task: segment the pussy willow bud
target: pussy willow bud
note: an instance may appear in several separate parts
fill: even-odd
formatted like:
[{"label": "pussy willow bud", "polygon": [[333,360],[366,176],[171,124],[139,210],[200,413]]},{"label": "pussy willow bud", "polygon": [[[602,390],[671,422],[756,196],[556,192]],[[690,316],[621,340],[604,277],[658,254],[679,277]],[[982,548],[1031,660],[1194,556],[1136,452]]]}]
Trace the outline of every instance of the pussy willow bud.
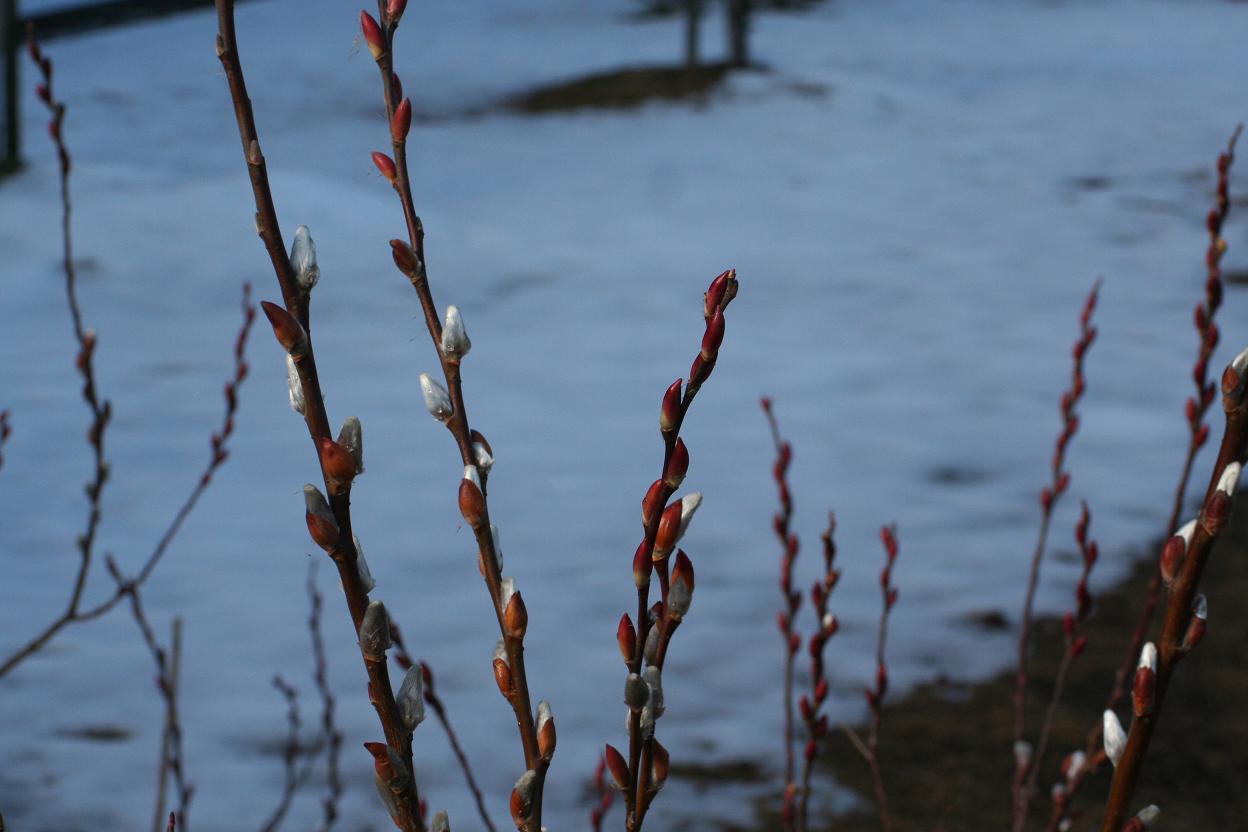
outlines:
[{"label": "pussy willow bud", "polygon": [[643,650],[643,657],[647,664],[652,664],[656,661],[658,645],[660,636],[659,628],[652,623],[652,626],[648,629],[646,641]]},{"label": "pussy willow bud", "polygon": [[410,130],[412,115],[410,99],[403,98],[396,108],[391,123],[392,140],[397,144],[405,141]]},{"label": "pussy willow bud", "polygon": [[700,356],[704,361],[708,362],[714,359],[722,343],[725,333],[725,319],[722,311],[716,310],[708,321],[701,346]]},{"label": "pussy willow bud", "polygon": [[356,461],[352,453],[340,444],[324,436],[319,442],[319,455],[322,468],[330,485],[331,493],[336,493],[334,486],[349,484],[356,474]]},{"label": "pussy willow bud", "polygon": [[386,45],[385,38],[380,27],[375,19],[365,11],[361,11],[360,19],[362,32],[370,52],[375,60],[379,60],[386,53]]},{"label": "pussy willow bud", "polygon": [[371,592],[375,588],[376,584],[364,556],[364,551],[360,542],[357,536],[353,535],[353,543],[356,554],[356,566],[362,591],[366,594]]},{"label": "pussy willow bud", "polygon": [[538,702],[536,726],[539,753],[542,759],[549,761],[553,756],[556,745],[556,730],[550,705],[547,701],[543,700]]},{"label": "pussy willow bud", "polygon": [[636,651],[637,635],[629,614],[623,614],[617,628],[617,644],[625,663],[631,662]]},{"label": "pussy willow bud", "polygon": [[675,564],[671,574],[671,582],[667,604],[667,612],[674,620],[681,620],[688,611],[694,587],[694,571],[690,561],[683,551],[678,551]]},{"label": "pussy willow bud", "polygon": [[354,416],[349,416],[343,423],[337,438],[337,443],[351,453],[355,464],[355,474],[360,476],[364,471],[364,462],[362,428],[360,420]]},{"label": "pussy willow bud", "polygon": [[416,279],[420,274],[420,263],[414,251],[407,242],[393,238],[390,242],[392,249],[392,257],[397,268],[410,279]]},{"label": "pussy willow bud", "polygon": [[1068,787],[1081,772],[1086,762],[1086,753],[1080,750],[1076,750],[1067,755],[1063,760],[1060,767],[1061,773],[1066,780]]},{"label": "pussy willow bud", "polygon": [[664,483],[672,490],[678,489],[685,477],[690,463],[689,452],[682,438],[677,438],[672,455],[664,475]]},{"label": "pussy willow bud", "polygon": [[316,249],[315,244],[306,225],[300,225],[296,229],[290,254],[291,265],[295,272],[296,281],[302,293],[308,294],[319,280],[319,267],[317,263]]},{"label": "pussy willow bud", "polygon": [[490,523],[490,529],[496,566],[500,574],[503,567],[503,551],[501,547],[499,528],[496,524]]},{"label": "pussy willow bud", "polygon": [[653,703],[648,699],[641,711],[640,717],[638,721],[638,725],[643,740],[648,741],[652,739],[654,735],[656,718],[653,707]]},{"label": "pussy willow bud", "polygon": [[674,429],[680,413],[682,379],[678,379],[668,387],[664,394],[661,406],[660,421],[660,428],[663,433],[668,433]]},{"label": "pussy willow bud", "polygon": [[293,410],[303,416],[306,410],[306,404],[302,384],[294,358],[288,354],[286,360],[288,375],[288,390],[290,405]]},{"label": "pussy willow bud", "polygon": [[425,718],[424,686],[422,670],[417,664],[407,670],[396,698],[400,718],[409,731],[414,730]]},{"label": "pussy willow bud", "polygon": [[445,388],[428,373],[420,373],[419,381],[425,405],[428,411],[435,419],[445,422],[453,415],[453,407],[450,397]]},{"label": "pussy willow bud", "polygon": [[387,154],[376,151],[372,153],[371,157],[377,169],[391,184],[395,184],[397,177],[397,169],[393,160]]},{"label": "pussy willow bud", "polygon": [[1141,821],[1146,829],[1152,828],[1162,813],[1158,806],[1150,804],[1138,812],[1135,817]]},{"label": "pussy willow bud", "polygon": [[1155,700],[1157,661],[1157,651],[1155,645],[1151,642],[1147,642],[1142,649],[1133,682],[1132,691],[1133,713],[1138,717],[1146,715],[1152,711]]},{"label": "pussy willow bud", "polygon": [[653,566],[650,549],[647,541],[643,540],[639,545],[634,555],[633,568],[633,573],[635,584],[639,589],[649,585]]},{"label": "pussy willow bud", "polygon": [[331,551],[338,543],[340,532],[337,522],[324,495],[314,485],[308,484],[304,486],[305,508],[305,517],[310,536],[325,551]]},{"label": "pussy willow bud", "polygon": [[526,608],[521,593],[514,589],[514,579],[506,578],[503,583],[512,582],[510,588],[504,591],[503,611],[504,629],[507,636],[513,638],[522,639],[527,629],[528,618]]},{"label": "pussy willow bud", "polygon": [[530,811],[537,783],[537,773],[532,770],[527,770],[517,781],[512,792],[510,802],[510,809],[513,820],[516,824],[518,829],[523,829]]},{"label": "pussy willow bud", "polygon": [[642,501],[642,523],[643,529],[648,529],[657,512],[661,507],[661,499],[663,494],[664,484],[663,480],[655,480],[647,491]]},{"label": "pussy willow bud", "polygon": [[441,338],[441,351],[446,358],[458,360],[467,355],[471,348],[471,342],[468,336],[458,307],[454,305],[447,306]]},{"label": "pussy willow bud", "polygon": [[665,707],[662,687],[661,672],[659,668],[655,666],[646,667],[644,679],[648,687],[649,701],[654,710],[655,719],[661,718],[665,711]]},{"label": "pussy willow bud", "polygon": [[679,539],[682,522],[682,501],[675,501],[667,506],[663,511],[655,538],[654,548],[652,558],[657,561],[665,558],[672,550]]},{"label": "pussy willow bud", "polygon": [[1217,490],[1222,492],[1229,496],[1234,496],[1242,470],[1240,463],[1235,462],[1231,462],[1224,469],[1217,486]]},{"label": "pussy willow bud", "polygon": [[624,691],[624,702],[631,711],[640,711],[648,701],[649,691],[644,679],[638,673],[631,673],[627,676]]},{"label": "pussy willow bud", "polygon": [[365,658],[375,661],[384,661],[386,651],[391,647],[390,628],[390,622],[384,605],[381,601],[375,600],[369,603],[361,623],[359,633],[359,639],[361,650]]},{"label": "pussy willow bud", "polygon": [[493,664],[495,679],[500,691],[504,697],[510,700],[514,694],[510,667],[503,639],[499,638],[494,651]]},{"label": "pussy willow bud", "polygon": [[1103,716],[1103,739],[1105,752],[1112,764],[1116,767],[1121,758],[1127,744],[1127,737],[1122,725],[1117,716],[1112,710],[1105,710]]},{"label": "pussy willow bud", "polygon": [[628,764],[622,754],[610,744],[605,744],[605,762],[617,789],[622,791],[627,789],[629,781],[629,769]]},{"label": "pussy willow bud", "polygon": [[682,497],[681,502],[681,507],[680,522],[677,539],[683,538],[687,530],[692,518],[702,503],[703,497],[702,492],[693,492]]},{"label": "pussy willow bud", "polygon": [[1204,594],[1198,594],[1194,601],[1192,615],[1182,641],[1181,648],[1185,652],[1195,648],[1203,638],[1207,628],[1207,600]]},{"label": "pussy willow bud", "polygon": [[1166,584],[1170,586],[1176,578],[1186,549],[1186,545],[1183,538],[1176,534],[1168,539],[1163,547],[1160,559],[1160,572]]},{"label": "pussy willow bud", "polygon": [[721,306],[732,274],[732,270],[728,270],[717,276],[710,284],[704,296],[704,318],[710,319]]},{"label": "pussy willow bud", "polygon": [[296,357],[301,356],[306,352],[307,344],[306,332],[297,319],[283,307],[267,301],[262,301],[261,306],[272,327],[276,339],[287,353]]},{"label": "pussy willow bud", "polygon": [[482,442],[474,442],[472,445],[473,456],[477,466],[483,475],[487,475],[492,468],[495,461],[491,451]]},{"label": "pussy willow bud", "polygon": [[1030,765],[1033,753],[1033,745],[1029,742],[1020,740],[1013,743],[1013,752],[1016,768],[1023,771],[1027,771]]},{"label": "pussy willow bud", "polygon": [[430,828],[430,832],[450,832],[449,818],[448,813],[444,810],[439,810],[434,816]]},{"label": "pussy willow bud", "polygon": [[652,758],[651,773],[652,787],[656,792],[663,787],[668,775],[670,767],[670,757],[668,751],[655,739],[652,749]]},{"label": "pussy willow bud", "polygon": [[480,478],[475,466],[465,466],[463,479],[461,480],[458,495],[458,503],[461,514],[470,527],[476,529],[484,522],[486,515],[485,503],[481,488]]}]

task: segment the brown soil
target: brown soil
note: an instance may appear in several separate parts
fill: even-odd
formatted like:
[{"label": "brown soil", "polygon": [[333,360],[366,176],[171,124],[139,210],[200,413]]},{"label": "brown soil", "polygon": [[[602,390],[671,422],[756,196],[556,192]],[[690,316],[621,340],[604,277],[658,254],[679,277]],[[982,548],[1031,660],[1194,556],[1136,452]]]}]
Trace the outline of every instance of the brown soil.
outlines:
[{"label": "brown soil", "polygon": [[[1134,802],[1138,808],[1153,802],[1161,807],[1166,830],[1244,829],[1248,812],[1248,658],[1248,567],[1248,506],[1242,502],[1208,566],[1201,586],[1209,598],[1210,626],[1205,640],[1182,664],[1171,686]],[[1009,828],[1013,673],[1004,674],[974,686],[932,682],[885,706],[880,752],[896,830],[944,829],[948,832],[997,832]],[[1090,645],[1074,666],[1044,764],[1030,829],[1042,829],[1051,809],[1049,786],[1059,779],[1057,767],[1065,753],[1084,746],[1089,729],[1099,720],[1115,670],[1119,667],[1153,567],[1151,561],[1140,565],[1122,585],[1100,593],[1088,629]],[[861,797],[859,809],[847,815],[813,821],[810,829],[855,832],[880,829],[865,763],[839,733],[830,743],[816,770],[816,788],[830,787],[829,774]],[[1061,653],[1060,621],[1053,619],[1037,622],[1029,715],[1033,727],[1041,719]],[[1074,830],[1097,829],[1109,782],[1108,768],[1086,782],[1075,805],[1084,811]],[[779,787],[750,820],[733,826],[733,830],[778,830]],[[1117,709],[1126,722],[1130,707]]]},{"label": "brown soil", "polygon": [[652,100],[676,101],[704,99],[724,78],[731,67],[717,62],[688,69],[678,66],[631,67],[587,76],[546,86],[512,97],[505,102],[505,108],[523,114],[534,115],[590,109],[632,109]]}]

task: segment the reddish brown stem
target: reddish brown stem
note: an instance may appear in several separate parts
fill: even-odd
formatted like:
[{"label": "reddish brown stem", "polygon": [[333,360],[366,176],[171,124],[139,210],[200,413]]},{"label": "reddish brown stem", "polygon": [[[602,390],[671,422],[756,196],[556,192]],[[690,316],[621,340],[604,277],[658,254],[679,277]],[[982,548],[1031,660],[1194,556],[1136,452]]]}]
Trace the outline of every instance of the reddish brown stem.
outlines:
[{"label": "reddish brown stem", "polygon": [[[216,49],[229,86],[256,207],[256,227],[270,257],[286,308],[301,324],[307,337],[296,354],[292,354],[305,400],[304,414],[310,438],[319,452],[322,440],[330,439],[329,421],[320,387],[314,350],[311,342],[309,313],[310,293],[300,288],[283,242],[252,109],[239,56],[235,32],[233,0],[215,0],[219,28]],[[400,719],[385,660],[364,659],[372,701],[388,745],[408,770],[401,789],[395,795],[396,823],[407,832],[423,832],[412,752],[411,735]],[[352,533],[349,483],[332,482],[322,463],[322,476],[339,534],[337,543],[329,553],[338,570],[355,634],[359,631],[369,599],[360,579]]]},{"label": "reddish brown stem", "polygon": [[[1191,474],[1197,454],[1206,444],[1209,432],[1205,417],[1216,393],[1214,385],[1208,378],[1208,365],[1219,339],[1215,318],[1224,296],[1220,265],[1226,247],[1221,231],[1230,212],[1229,174],[1235,158],[1235,151],[1242,129],[1242,125],[1236,127],[1216,165],[1217,181],[1214,207],[1207,218],[1208,244],[1205,257],[1206,275],[1204,299],[1195,309],[1194,322],[1198,337],[1197,354],[1191,376],[1195,390],[1184,405],[1189,438],[1184,460],[1175,490],[1163,540],[1172,536],[1179,527]],[[1150,629],[1161,594],[1162,580],[1160,570],[1154,570],[1149,579],[1143,606],[1106,701],[1105,709],[1115,710],[1124,702],[1135,666]],[[1071,806],[1071,800],[1089,776],[1097,771],[1104,756],[1100,751],[1103,722],[1097,719],[1087,735],[1085,754],[1088,761],[1068,785],[1064,806]],[[1067,815],[1064,808],[1056,807],[1046,830],[1054,832]]]},{"label": "reddish brown stem", "polygon": [[[1014,697],[1014,739],[1016,751],[1026,743],[1026,693],[1031,634],[1034,618],[1034,602],[1039,583],[1040,573],[1055,504],[1069,487],[1069,475],[1063,468],[1066,451],[1078,427],[1079,418],[1076,409],[1085,389],[1083,369],[1084,359],[1096,336],[1096,328],[1090,324],[1101,284],[1099,277],[1094,283],[1083,307],[1080,319],[1080,335],[1074,346],[1070,387],[1062,394],[1061,405],[1062,429],[1056,441],[1050,468],[1051,481],[1041,492],[1042,517],[1032,557],[1020,623]],[[1028,766],[1021,758],[1015,768],[1012,790],[1014,832],[1021,832],[1026,816],[1025,779],[1028,773]]]},{"label": "reddish brown stem", "polygon": [[[509,635],[504,620],[500,573],[488,513],[488,494],[483,487],[481,519],[472,525],[487,586],[507,657],[512,687],[508,700],[514,711],[526,771],[534,771],[537,777],[528,805],[523,832],[538,832],[541,827],[543,785],[548,763],[539,752],[534,713],[524,661],[523,638]],[[472,436],[463,395],[459,358],[446,356],[440,348],[441,324],[427,278],[423,227],[415,211],[406,152],[406,134],[391,134],[395,177],[392,183],[400,201],[408,234],[408,243],[415,260],[405,272],[413,286],[426,321],[426,326],[438,356],[453,412],[446,423],[456,443],[464,466],[476,466]],[[385,2],[378,2],[378,11],[382,24],[382,46],[375,56],[380,73],[388,123],[392,121],[398,105],[392,57],[393,37],[399,21],[387,19]]]}]

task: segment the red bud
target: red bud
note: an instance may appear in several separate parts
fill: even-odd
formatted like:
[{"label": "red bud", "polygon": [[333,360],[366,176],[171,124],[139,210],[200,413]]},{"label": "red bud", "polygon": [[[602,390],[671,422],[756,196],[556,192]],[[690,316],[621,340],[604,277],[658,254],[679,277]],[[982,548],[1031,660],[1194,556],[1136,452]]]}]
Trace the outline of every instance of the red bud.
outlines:
[{"label": "red bud", "polygon": [[661,517],[655,539],[653,556],[655,560],[661,560],[669,554],[676,543],[680,530],[682,501],[676,500],[666,507]]},{"label": "red bud", "polygon": [[678,438],[664,476],[664,480],[668,487],[674,490],[680,486],[686,475],[690,462],[688,450],[682,439]]},{"label": "red bud", "polygon": [[605,745],[605,756],[607,767],[617,787],[622,791],[627,789],[629,781],[629,767],[622,754],[610,744]]},{"label": "red bud", "polygon": [[460,511],[466,522],[475,530],[483,524],[485,519],[485,505],[483,496],[480,490],[472,480],[466,478],[461,480],[458,497]]},{"label": "red bud", "polygon": [[350,483],[355,476],[356,468],[356,462],[353,454],[335,441],[325,437],[320,440],[320,462],[327,479],[331,482],[342,483]]},{"label": "red bud", "polygon": [[1179,566],[1186,550],[1184,539],[1178,534],[1168,539],[1163,547],[1160,560],[1160,570],[1166,585],[1172,584],[1178,573]]},{"label": "red bud", "polygon": [[[710,319],[720,307],[724,299],[729,282],[732,278],[733,270],[726,270],[716,277],[709,286],[704,298],[704,317]],[[770,399],[765,399],[764,410],[770,406]]]},{"label": "red bud", "polygon": [[655,480],[649,488],[642,502],[642,514],[643,528],[648,530],[662,504],[664,484],[662,480]]},{"label": "red bud", "polygon": [[712,361],[716,355],[723,340],[725,332],[725,319],[722,311],[717,309],[708,321],[701,346],[700,355],[705,361]]},{"label": "red bud", "polygon": [[511,670],[505,659],[499,658],[493,659],[493,666],[496,683],[503,696],[509,700],[511,699],[513,695]]},{"label": "red bud", "polygon": [[362,32],[371,54],[375,60],[379,60],[386,52],[386,43],[384,35],[377,21],[367,11],[361,11],[360,19]]},{"label": "red bud", "polygon": [[407,5],[407,0],[388,0],[386,11],[387,20],[395,24],[401,17]]},{"label": "red bud", "polygon": [[660,416],[660,428],[663,433],[667,433],[674,429],[680,414],[682,379],[678,379],[666,389],[663,397]]},{"label": "red bud", "polygon": [[1133,712],[1136,717],[1143,716],[1151,712],[1155,703],[1156,674],[1150,667],[1139,667],[1136,672],[1133,682],[1132,692]]},{"label": "red bud", "polygon": [[633,564],[633,571],[635,584],[639,589],[649,585],[653,564],[648,540],[643,540],[639,545],[635,553]]},{"label": "red bud", "polygon": [[404,98],[396,108],[391,123],[392,140],[396,143],[403,143],[407,137],[411,127],[412,113],[410,99]]},{"label": "red bud", "polygon": [[397,239],[390,240],[393,259],[397,268],[411,279],[418,275],[419,261],[410,245],[404,241]]},{"label": "red bud", "polygon": [[635,655],[637,642],[637,634],[631,619],[627,613],[621,617],[617,630],[617,644],[625,662],[630,663]]},{"label": "red bud", "polygon": [[284,308],[276,304],[266,301],[262,301],[261,306],[273,329],[274,334],[279,344],[291,355],[301,354],[306,343],[306,335],[303,328],[295,317]]},{"label": "red bud", "polygon": [[516,591],[512,595],[504,612],[504,621],[505,633],[508,637],[522,639],[527,629],[528,618],[527,611],[520,592]]},{"label": "red bud", "polygon": [[380,173],[392,184],[396,183],[397,175],[397,171],[394,161],[387,155],[380,152],[372,152],[372,159]]}]

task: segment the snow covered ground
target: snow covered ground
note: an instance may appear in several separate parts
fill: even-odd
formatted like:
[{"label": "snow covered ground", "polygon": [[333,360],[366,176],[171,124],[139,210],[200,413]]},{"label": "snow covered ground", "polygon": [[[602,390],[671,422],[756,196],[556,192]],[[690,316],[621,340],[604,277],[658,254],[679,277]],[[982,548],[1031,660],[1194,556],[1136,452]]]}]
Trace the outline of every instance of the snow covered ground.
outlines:
[{"label": "snow covered ground", "polygon": [[[978,677],[1008,664],[1013,635],[984,635],[964,623],[971,611],[1018,609],[1080,303],[1095,276],[1105,276],[1082,428],[1072,447],[1072,493],[1060,510],[1040,605],[1064,609],[1075,576],[1069,532],[1080,496],[1088,496],[1105,559],[1095,583],[1108,583],[1164,521],[1185,438],[1182,410],[1195,343],[1190,312],[1201,291],[1213,159],[1247,109],[1246,5],[1216,1],[842,0],[802,14],[760,16],[753,44],[772,72],[737,76],[704,107],[656,105],[625,113],[441,118],[547,81],[678,56],[677,24],[627,20],[628,2],[421,0],[401,27],[399,70],[422,118],[410,144],[436,299],[461,307],[476,347],[464,366],[471,416],[496,449],[491,499],[508,561],[530,608],[529,665],[534,695],[552,700],[561,743],[546,791],[550,828],[582,828],[585,782],[603,742],[624,739],[615,622],[629,604],[639,499],[662,459],[655,419],[661,390],[687,369],[700,337],[700,292],[719,269],[735,265],[742,281],[719,366],[686,424],[693,463],[686,485],[707,495],[686,542],[700,579],[692,613],[672,647],[662,734],[677,763],[755,756],[779,764],[779,650],[770,439],[755,400],[768,392],[797,451],[792,476],[809,582],[825,510],[837,510],[844,580],[831,602],[844,627],[829,648],[837,718],[858,716],[878,608],[879,524],[900,523],[900,596],[889,654],[898,686],[936,675]],[[386,240],[402,232],[398,205],[368,159],[386,140],[372,63],[355,42],[355,11],[339,3],[274,0],[239,7],[241,46],[283,226],[310,225],[322,259],[313,320],[332,420],[359,414],[367,431],[368,471],[355,490],[356,522],[380,589],[417,653],[432,663],[499,822],[522,762],[488,663],[496,634],[453,500],[459,471],[452,442],[424,412],[415,378],[434,363],[410,289],[392,267]],[[208,12],[52,43],[74,157],[75,228],[87,318],[101,335],[96,364],[115,411],[101,548],[131,565],[143,558],[207,456],[244,278],[266,299],[279,294],[252,228],[251,199]],[[231,460],[145,593],[156,624],[185,616],[184,716],[197,830],[258,827],[280,785],[280,762],[258,752],[285,730],[272,674],[296,681],[314,722],[303,583],[314,548],[303,530],[300,486],[317,475],[302,427],[287,406],[282,356],[260,322]],[[56,176],[36,100],[26,97],[28,171],[0,185],[0,398],[15,427],[0,477],[0,653],[61,609],[73,571],[88,463],[58,266]],[[0,804],[14,829],[131,829],[148,820],[160,715],[149,658],[124,611],[61,635],[50,650],[0,683]],[[378,734],[330,571],[321,569],[333,679],[345,733],[346,829],[385,828],[360,742]],[[422,789],[463,830],[478,824],[437,727],[418,732]],[[701,809],[731,818],[749,811],[742,792],[703,805],[683,786],[657,802],[656,829]],[[1223,312],[1218,366],[1248,340],[1248,302],[1232,285]],[[124,743],[83,743],[73,730],[110,723],[134,732]],[[1232,220],[1230,266],[1248,260],[1243,221]],[[309,828],[319,807],[303,797],[287,828]]]}]

